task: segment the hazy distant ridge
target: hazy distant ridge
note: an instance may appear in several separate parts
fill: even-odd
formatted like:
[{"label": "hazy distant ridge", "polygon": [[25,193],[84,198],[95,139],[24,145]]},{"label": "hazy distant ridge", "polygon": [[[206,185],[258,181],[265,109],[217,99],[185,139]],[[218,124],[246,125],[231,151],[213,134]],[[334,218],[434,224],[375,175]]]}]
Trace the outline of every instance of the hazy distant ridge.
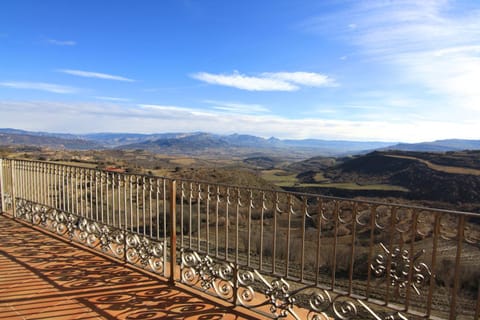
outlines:
[{"label": "hazy distant ridge", "polygon": [[480,149],[480,140],[467,140],[455,139],[416,143],[400,143],[388,142],[304,139],[300,140],[288,139],[280,139],[273,137],[267,139],[253,135],[241,134],[222,135],[202,132],[184,133],[162,133],[148,134],[126,133],[104,133],[72,134],[41,132],[35,132],[8,128],[0,129],[0,145],[25,145],[46,146],[54,148],[81,149],[115,148],[120,149],[142,149],[155,152],[172,153],[178,153],[185,152],[193,154],[198,154],[205,151],[219,150],[251,152],[288,152],[293,150],[313,154],[334,156],[366,152],[376,150],[433,151],[437,152]]}]

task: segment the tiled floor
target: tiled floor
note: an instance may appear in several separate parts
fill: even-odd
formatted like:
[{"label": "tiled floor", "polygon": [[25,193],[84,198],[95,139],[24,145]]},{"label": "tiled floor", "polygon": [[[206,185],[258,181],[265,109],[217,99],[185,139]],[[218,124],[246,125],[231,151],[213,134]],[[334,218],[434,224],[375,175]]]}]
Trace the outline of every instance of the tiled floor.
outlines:
[{"label": "tiled floor", "polygon": [[179,287],[171,288],[168,284],[135,269],[130,268],[40,232],[0,214],[0,320],[21,319],[254,319],[236,310],[216,303]]}]

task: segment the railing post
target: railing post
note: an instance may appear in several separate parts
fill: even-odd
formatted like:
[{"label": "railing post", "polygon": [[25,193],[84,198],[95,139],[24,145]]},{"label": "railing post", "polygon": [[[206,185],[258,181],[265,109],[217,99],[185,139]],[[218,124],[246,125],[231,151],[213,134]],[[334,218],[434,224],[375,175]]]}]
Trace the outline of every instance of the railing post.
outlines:
[{"label": "railing post", "polygon": [[170,268],[169,282],[172,286],[175,284],[176,266],[176,207],[176,181],[172,180],[170,184],[170,243]]},{"label": "railing post", "polygon": [[450,313],[449,320],[453,320],[456,319],[457,311],[457,297],[460,284],[459,285],[460,277],[460,269],[462,250],[462,246],[464,238],[465,216],[461,215],[459,218],[457,228],[457,245],[454,274],[454,282],[452,290],[452,295],[450,303]]},{"label": "railing post", "polygon": [[15,169],[15,160],[12,160],[11,163],[11,172],[12,184],[11,188],[12,192],[12,203],[13,217],[16,218],[16,193],[15,186],[16,182]]},{"label": "railing post", "polygon": [[5,194],[5,189],[3,177],[3,159],[0,159],[0,191],[1,207],[0,214],[6,211],[5,206],[5,202],[4,198]]}]

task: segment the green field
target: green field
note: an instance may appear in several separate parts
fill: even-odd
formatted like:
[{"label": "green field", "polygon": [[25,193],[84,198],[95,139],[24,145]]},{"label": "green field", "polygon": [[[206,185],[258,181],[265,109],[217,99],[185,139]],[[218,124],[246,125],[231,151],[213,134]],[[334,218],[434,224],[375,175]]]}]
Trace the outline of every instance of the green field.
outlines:
[{"label": "green field", "polygon": [[[384,184],[361,185],[354,183],[323,183],[321,184],[308,184],[309,187],[335,188],[339,189],[356,190],[376,190],[395,191],[399,191],[408,192],[408,189],[400,186]],[[305,185],[300,185],[303,186]]]},{"label": "green field", "polygon": [[371,190],[394,191],[408,192],[409,190],[400,186],[384,184],[372,184],[342,183],[329,183],[322,173],[317,173],[314,178],[317,183],[302,183],[297,179],[296,174],[284,170],[276,169],[271,170],[265,170],[261,172],[261,177],[266,180],[280,187],[309,187],[332,188],[351,190]]}]

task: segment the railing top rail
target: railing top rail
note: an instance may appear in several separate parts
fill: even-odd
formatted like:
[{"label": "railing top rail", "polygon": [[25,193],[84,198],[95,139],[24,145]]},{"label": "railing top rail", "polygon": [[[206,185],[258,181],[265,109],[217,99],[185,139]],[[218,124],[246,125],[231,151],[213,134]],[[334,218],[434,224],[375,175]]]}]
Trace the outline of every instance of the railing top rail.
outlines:
[{"label": "railing top rail", "polygon": [[219,183],[190,179],[180,178],[174,179],[178,182],[184,182],[218,186],[220,187],[244,189],[249,191],[272,192],[280,194],[288,194],[296,196],[300,198],[302,197],[319,198],[328,200],[347,201],[358,203],[362,203],[380,206],[388,206],[423,211],[435,211],[441,213],[458,214],[476,217],[480,217],[480,213],[462,211],[454,210],[442,209],[424,206],[395,203],[391,203],[373,200],[365,200],[331,196],[318,194],[301,192],[270,189],[254,187],[249,187]]},{"label": "railing top rail", "polygon": [[395,203],[384,202],[376,200],[365,200],[348,198],[331,196],[318,194],[283,190],[244,186],[231,184],[212,182],[201,180],[197,180],[185,178],[176,178],[146,174],[136,173],[124,173],[112,172],[107,170],[95,168],[91,168],[54,162],[55,161],[46,161],[26,159],[20,159],[0,158],[3,160],[20,161],[34,163],[40,163],[49,164],[71,168],[89,170],[104,173],[152,179],[163,179],[167,181],[176,181],[186,183],[193,183],[203,185],[207,185],[219,187],[240,189],[250,191],[282,194],[295,196],[299,198],[305,197],[314,198],[337,201],[347,201],[364,204],[368,204],[378,206],[388,206],[398,208],[408,209],[420,211],[434,211],[439,213],[461,215],[472,217],[480,218],[480,213],[454,210],[442,209],[424,206]]}]

